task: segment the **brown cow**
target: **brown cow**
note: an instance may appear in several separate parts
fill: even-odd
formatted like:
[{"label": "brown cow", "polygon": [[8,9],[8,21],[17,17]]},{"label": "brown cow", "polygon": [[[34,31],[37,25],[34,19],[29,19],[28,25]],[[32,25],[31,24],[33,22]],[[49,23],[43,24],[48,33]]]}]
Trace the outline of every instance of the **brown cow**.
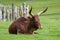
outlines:
[{"label": "brown cow", "polygon": [[21,17],[19,18],[12,23],[9,28],[9,33],[12,34],[33,34],[35,30],[40,29],[41,29],[41,23],[40,25],[39,15],[40,15],[45,12],[48,8],[46,8],[40,12],[39,11],[38,15],[33,15],[31,14],[32,8],[32,6],[29,12],[29,14],[32,16],[27,18]]}]

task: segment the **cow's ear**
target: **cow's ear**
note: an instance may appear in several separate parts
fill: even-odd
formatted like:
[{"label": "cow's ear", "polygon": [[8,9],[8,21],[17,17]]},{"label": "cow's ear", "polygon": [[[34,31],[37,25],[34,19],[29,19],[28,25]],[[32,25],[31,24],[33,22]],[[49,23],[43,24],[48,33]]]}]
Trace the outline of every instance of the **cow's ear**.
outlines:
[{"label": "cow's ear", "polygon": [[40,17],[41,14],[46,12],[48,8],[47,6],[46,8],[39,12],[38,14]]},{"label": "cow's ear", "polygon": [[32,13],[32,5],[29,11],[29,13],[32,17],[33,16]]}]

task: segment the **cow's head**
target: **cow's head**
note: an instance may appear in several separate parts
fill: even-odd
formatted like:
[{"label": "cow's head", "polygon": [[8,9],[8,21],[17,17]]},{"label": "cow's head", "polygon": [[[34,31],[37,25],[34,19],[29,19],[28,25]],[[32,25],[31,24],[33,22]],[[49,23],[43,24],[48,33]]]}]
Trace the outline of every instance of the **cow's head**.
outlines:
[{"label": "cow's head", "polygon": [[35,30],[36,29],[41,29],[41,24],[40,23],[39,16],[43,13],[47,11],[48,7],[47,7],[38,13],[39,14],[34,15],[31,13],[32,9],[32,6],[29,12],[29,14],[30,14],[32,18],[31,19],[33,22]]}]

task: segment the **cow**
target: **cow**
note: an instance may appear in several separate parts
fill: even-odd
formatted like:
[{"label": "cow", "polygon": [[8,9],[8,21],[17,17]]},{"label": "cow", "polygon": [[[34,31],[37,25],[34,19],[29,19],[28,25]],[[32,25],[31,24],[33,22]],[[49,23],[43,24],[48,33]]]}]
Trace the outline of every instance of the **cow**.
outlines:
[{"label": "cow", "polygon": [[26,17],[28,18],[21,17],[14,21],[9,27],[9,33],[12,34],[35,34],[35,32],[34,31],[38,29],[41,29],[41,24],[40,23],[39,16],[43,13],[47,11],[48,7],[47,7],[38,13],[39,14],[33,15],[31,11],[32,11],[32,6],[29,12],[30,16]]}]

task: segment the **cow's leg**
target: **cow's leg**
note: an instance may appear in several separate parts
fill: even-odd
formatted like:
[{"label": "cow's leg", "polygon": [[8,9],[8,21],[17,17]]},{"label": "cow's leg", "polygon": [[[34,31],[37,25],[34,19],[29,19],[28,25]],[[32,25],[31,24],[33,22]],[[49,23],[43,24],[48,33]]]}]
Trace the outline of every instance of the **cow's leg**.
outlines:
[{"label": "cow's leg", "polygon": [[31,34],[36,34],[34,32]]},{"label": "cow's leg", "polygon": [[22,31],[19,27],[17,30],[17,34],[24,34],[23,29]]},{"label": "cow's leg", "polygon": [[20,34],[20,29],[17,29],[17,34]]}]

